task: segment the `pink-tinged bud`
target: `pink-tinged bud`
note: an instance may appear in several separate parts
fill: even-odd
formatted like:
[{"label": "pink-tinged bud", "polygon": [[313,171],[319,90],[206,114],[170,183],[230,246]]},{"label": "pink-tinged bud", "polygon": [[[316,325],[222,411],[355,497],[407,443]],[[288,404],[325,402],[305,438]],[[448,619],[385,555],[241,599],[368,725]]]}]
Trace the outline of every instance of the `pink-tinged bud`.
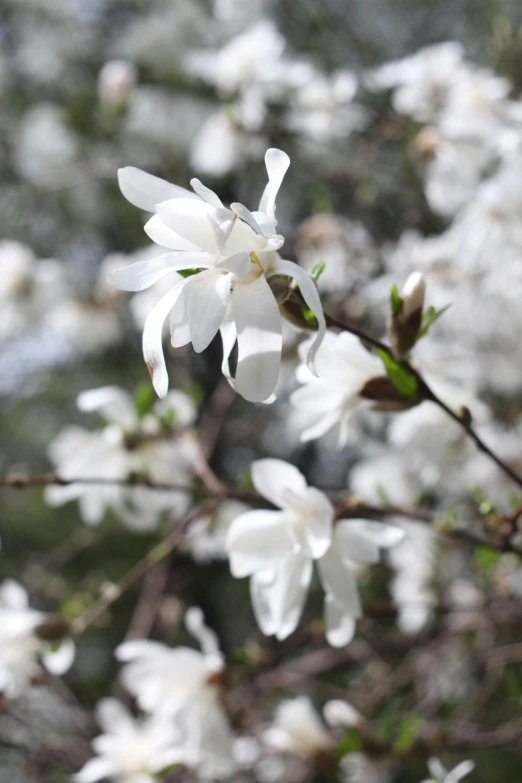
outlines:
[{"label": "pink-tinged bud", "polygon": [[106,106],[117,110],[122,108],[127,104],[137,79],[137,71],[136,67],[133,63],[123,60],[112,60],[105,63],[100,72],[98,78],[98,93],[101,103]]},{"label": "pink-tinged bud", "polygon": [[403,288],[401,296],[402,302],[402,315],[407,319],[416,312],[423,309],[426,287],[423,275],[419,272],[413,272],[408,278]]}]

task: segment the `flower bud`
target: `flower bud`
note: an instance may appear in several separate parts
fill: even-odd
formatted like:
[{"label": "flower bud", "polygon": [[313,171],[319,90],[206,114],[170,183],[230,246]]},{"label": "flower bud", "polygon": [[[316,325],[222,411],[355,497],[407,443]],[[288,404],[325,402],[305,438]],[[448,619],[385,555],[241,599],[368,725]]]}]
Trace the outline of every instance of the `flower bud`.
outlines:
[{"label": "flower bud", "polygon": [[419,272],[414,272],[408,278],[399,298],[396,287],[392,287],[392,308],[389,319],[388,328],[388,334],[394,356],[400,360],[406,357],[417,341],[422,323],[424,300],[426,287],[423,275]]},{"label": "flower bud", "polygon": [[133,63],[123,60],[112,60],[105,63],[100,72],[98,78],[98,93],[100,100],[103,105],[113,109],[119,110],[123,108],[127,105],[131,92],[136,82],[136,68]]}]

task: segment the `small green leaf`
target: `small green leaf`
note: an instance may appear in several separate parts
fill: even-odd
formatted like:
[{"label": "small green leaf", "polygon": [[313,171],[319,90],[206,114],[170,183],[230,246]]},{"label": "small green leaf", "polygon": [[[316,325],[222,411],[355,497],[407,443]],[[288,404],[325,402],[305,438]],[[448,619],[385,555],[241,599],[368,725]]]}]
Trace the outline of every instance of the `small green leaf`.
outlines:
[{"label": "small green leaf", "polygon": [[399,315],[401,307],[401,300],[399,292],[396,284],[392,284],[390,291],[390,305],[392,314],[395,316]]},{"label": "small green leaf", "polygon": [[422,725],[422,721],[417,715],[409,715],[404,717],[400,721],[396,737],[393,744],[394,753],[401,754],[407,753],[413,746],[418,736]]},{"label": "small green leaf", "polygon": [[361,748],[361,741],[358,732],[353,729],[348,729],[343,735],[339,741],[336,748],[336,754],[338,761],[350,753],[357,751]]},{"label": "small green leaf", "polygon": [[501,557],[501,553],[487,546],[480,546],[475,549],[474,556],[476,567],[482,572],[487,575],[496,569]]},{"label": "small green leaf", "polygon": [[310,327],[316,330],[318,329],[318,323],[316,318],[310,308],[303,306],[302,305],[301,310],[302,314],[305,321]]},{"label": "small green leaf", "polygon": [[198,274],[200,270],[198,269],[187,269],[185,270],[178,270],[178,274],[185,278]]},{"label": "small green leaf", "polygon": [[310,276],[314,282],[317,282],[321,275],[324,271],[326,267],[326,263],[322,261],[314,265],[314,266],[310,272]]},{"label": "small green leaf", "polygon": [[150,382],[146,381],[142,381],[135,389],[134,394],[134,405],[138,418],[142,419],[150,410],[156,398],[154,390]]},{"label": "small green leaf", "polygon": [[421,339],[426,335],[433,324],[448,310],[452,303],[449,303],[439,310],[432,306],[429,307],[423,312],[421,325],[417,339]]},{"label": "small green leaf", "polygon": [[416,379],[407,368],[402,365],[384,350],[378,348],[377,354],[383,363],[388,377],[395,388],[402,396],[414,398],[418,396],[418,384]]}]

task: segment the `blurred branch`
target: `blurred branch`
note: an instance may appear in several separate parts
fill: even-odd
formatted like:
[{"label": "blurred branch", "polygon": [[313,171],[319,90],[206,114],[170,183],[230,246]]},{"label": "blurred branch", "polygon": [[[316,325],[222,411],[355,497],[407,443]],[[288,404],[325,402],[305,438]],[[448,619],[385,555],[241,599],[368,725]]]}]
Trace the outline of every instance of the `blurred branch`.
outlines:
[{"label": "blurred branch", "polygon": [[[155,482],[145,476],[133,475],[126,479],[86,478],[76,478],[64,479],[56,474],[45,474],[37,476],[27,476],[17,473],[0,476],[0,487],[20,489],[53,485],[67,486],[73,484],[82,484],[92,486],[115,486],[126,487],[143,486],[152,490],[177,492],[189,494],[196,498],[203,498],[205,503],[228,499],[240,500],[246,503],[260,503],[267,506],[267,501],[253,489],[246,489],[229,486],[220,481],[211,470],[201,450],[197,454],[200,461],[197,471],[205,486],[172,484],[163,482]],[[420,509],[414,506],[388,504],[379,506],[363,503],[357,497],[344,492],[328,494],[336,505],[335,518],[364,518],[382,522],[392,517],[404,517],[432,527],[434,531],[445,537],[473,546],[485,546],[503,552],[512,552],[522,556],[522,552],[511,539],[511,535],[485,535],[468,528],[449,526],[438,514]]]}]

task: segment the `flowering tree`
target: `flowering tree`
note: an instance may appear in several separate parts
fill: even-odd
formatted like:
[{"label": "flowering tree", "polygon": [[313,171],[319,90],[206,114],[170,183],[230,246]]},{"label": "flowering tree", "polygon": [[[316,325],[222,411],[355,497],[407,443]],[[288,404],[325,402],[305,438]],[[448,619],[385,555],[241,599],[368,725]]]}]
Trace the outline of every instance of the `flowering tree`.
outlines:
[{"label": "flowering tree", "polygon": [[[63,191],[72,210],[75,185],[86,188],[77,205],[106,229],[106,254],[83,285],[75,261],[44,258],[10,236],[0,243],[0,392],[9,404],[0,421],[15,447],[40,432],[38,451],[3,453],[0,612],[0,745],[10,779],[129,783],[189,781],[325,781],[438,783],[521,779],[520,659],[522,489],[520,309],[522,110],[516,79],[469,60],[463,44],[445,41],[385,62],[322,69],[309,55],[293,53],[264,4],[229,1],[203,11],[183,1],[172,15],[125,16],[125,34],[97,76],[95,108],[85,128],[53,103],[33,103],[22,119],[14,158],[17,178],[31,188]],[[26,20],[11,13],[8,24],[27,35]],[[80,164],[81,141],[92,145],[92,161]],[[41,406],[56,393],[60,416]],[[37,534],[18,520],[38,515]],[[163,38],[165,29],[176,31],[178,49]],[[58,391],[38,392],[41,377]],[[109,195],[88,189],[104,180]],[[92,253],[102,233],[84,241]]]}]

